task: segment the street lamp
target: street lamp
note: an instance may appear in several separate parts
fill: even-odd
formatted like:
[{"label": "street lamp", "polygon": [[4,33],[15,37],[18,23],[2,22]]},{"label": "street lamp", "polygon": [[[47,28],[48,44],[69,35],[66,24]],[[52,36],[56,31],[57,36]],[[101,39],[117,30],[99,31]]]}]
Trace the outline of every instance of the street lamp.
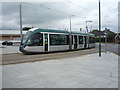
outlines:
[{"label": "street lamp", "polygon": [[88,21],[89,23],[93,22],[91,20],[87,20],[86,22],[86,30],[88,34],[88,23],[87,25]]},{"label": "street lamp", "polygon": [[[89,23],[93,22],[91,20],[87,20],[86,22],[86,29],[87,33],[89,33],[88,30],[88,23],[87,25],[88,21]],[[88,42],[87,40],[88,44],[88,48],[89,46],[90,41],[89,43],[90,40],[89,39],[89,34],[88,36]]]},{"label": "street lamp", "polygon": [[[105,53],[107,53],[107,27],[108,26],[104,25],[105,29],[105,33],[104,31],[105,37]],[[105,21],[107,19],[108,15],[106,15],[105,17]]]},{"label": "street lamp", "polygon": [[75,16],[74,15],[70,15],[70,34],[71,32],[71,17]]}]

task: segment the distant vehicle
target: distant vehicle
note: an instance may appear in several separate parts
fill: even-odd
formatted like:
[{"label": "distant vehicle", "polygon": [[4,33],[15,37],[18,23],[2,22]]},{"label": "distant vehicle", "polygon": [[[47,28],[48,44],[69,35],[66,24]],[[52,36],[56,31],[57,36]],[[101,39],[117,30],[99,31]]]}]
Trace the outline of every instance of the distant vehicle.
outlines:
[{"label": "distant vehicle", "polygon": [[[31,29],[23,36],[20,46],[19,50],[25,54],[41,53],[45,52],[46,54],[46,52],[67,51],[72,50],[83,49],[95,47],[95,36],[93,34],[87,33],[73,32],[69,32],[64,30],[60,30],[46,29],[33,28]],[[71,37],[71,41],[70,39]]]},{"label": "distant vehicle", "polygon": [[13,42],[9,41],[6,41],[2,42],[2,45],[8,45],[12,46],[13,44]]}]

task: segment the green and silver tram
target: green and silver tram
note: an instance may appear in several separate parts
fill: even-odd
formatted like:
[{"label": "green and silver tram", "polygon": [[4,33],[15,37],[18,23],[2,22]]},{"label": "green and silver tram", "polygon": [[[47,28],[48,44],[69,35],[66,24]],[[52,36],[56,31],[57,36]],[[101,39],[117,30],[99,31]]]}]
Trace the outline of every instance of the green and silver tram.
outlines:
[{"label": "green and silver tram", "polygon": [[[93,34],[89,34],[76,32],[71,32],[71,33],[67,31],[63,30],[59,30],[45,29],[35,28],[30,29],[23,37],[20,45],[20,46],[19,50],[25,54],[39,53],[48,52],[65,51],[69,51],[70,49],[70,44],[72,48],[72,50],[74,50],[88,48],[96,47],[95,46],[95,41],[94,36]],[[70,37],[71,35],[71,39],[70,41]],[[71,45],[70,43],[71,40]]]}]

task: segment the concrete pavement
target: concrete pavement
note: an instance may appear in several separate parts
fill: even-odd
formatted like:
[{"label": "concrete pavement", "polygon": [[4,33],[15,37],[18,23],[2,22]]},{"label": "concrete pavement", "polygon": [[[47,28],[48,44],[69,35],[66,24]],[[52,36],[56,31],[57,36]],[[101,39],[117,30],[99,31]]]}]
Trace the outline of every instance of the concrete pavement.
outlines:
[{"label": "concrete pavement", "polygon": [[[105,43],[102,43],[101,45],[102,51],[106,52],[105,51],[105,50],[116,54],[120,56],[120,44],[112,43],[107,43],[105,46]],[[96,48],[99,48],[99,43],[96,43]]]},{"label": "concrete pavement", "polygon": [[0,54],[4,54],[17,53],[21,53],[19,50],[19,46],[8,46],[2,45],[0,48],[1,51]]},{"label": "concrete pavement", "polygon": [[116,55],[112,53],[107,52],[107,54],[103,53],[102,52],[102,57],[99,57],[98,54],[99,53],[87,55],[77,57],[62,59],[57,59],[42,61],[25,63],[21,64],[5,65],[2,66],[3,73],[2,74],[3,78],[2,76],[2,87],[5,88],[118,88],[118,55]]}]

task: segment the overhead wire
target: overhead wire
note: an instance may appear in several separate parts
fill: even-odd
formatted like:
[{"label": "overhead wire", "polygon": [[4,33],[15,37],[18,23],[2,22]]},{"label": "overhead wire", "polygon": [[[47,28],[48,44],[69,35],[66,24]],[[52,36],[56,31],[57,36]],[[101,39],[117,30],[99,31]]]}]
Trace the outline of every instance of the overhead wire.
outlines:
[{"label": "overhead wire", "polygon": [[[84,10],[85,12],[90,11],[88,9],[83,7],[78,4],[74,3],[73,2],[69,0],[65,0],[66,2],[79,8]],[[77,13],[75,13],[75,16],[78,16],[78,13],[84,12],[79,10],[80,9],[77,9]]]},{"label": "overhead wire", "polygon": [[67,15],[71,15],[69,14],[65,12],[64,12],[54,9],[44,6],[39,6],[42,8],[43,8],[54,11],[55,12],[62,13],[60,14],[66,13]]},{"label": "overhead wire", "polygon": [[[45,6],[45,3],[47,2],[43,2],[39,4],[24,3],[24,4],[31,5],[33,5],[37,7],[39,6],[40,7],[44,9],[46,9],[52,11],[60,13],[61,15],[65,14],[63,15],[67,14],[65,15],[69,16],[73,15],[73,14],[65,12],[58,10]],[[77,4],[73,3],[70,1],[66,0],[67,2],[71,4],[79,6]],[[79,15],[74,13],[74,17],[75,16],[79,16]],[[84,8],[82,9],[86,9],[86,10],[88,9]],[[38,6],[36,6],[37,4]],[[77,13],[79,13],[78,11]],[[80,10],[80,12],[81,12],[81,11]],[[57,14],[58,13],[56,13],[56,14]]]},{"label": "overhead wire", "polygon": [[[23,4],[31,5],[35,5],[33,6],[39,5],[36,7],[40,6],[38,7],[45,9],[56,12],[58,12],[55,14],[59,13],[63,15],[63,13],[67,15],[67,18],[69,14],[69,16],[73,15],[66,12],[61,11],[51,8],[47,6],[45,6],[45,2],[41,2],[43,3],[37,4],[25,3]],[[73,4],[73,3],[67,0],[65,1],[67,1],[72,4]],[[76,16],[75,14],[74,16]],[[74,5],[75,5],[75,4],[74,3]],[[38,16],[38,18],[39,18],[39,17]]]},{"label": "overhead wire", "polygon": [[85,10],[89,10],[86,8],[82,7],[79,5],[68,0],[64,0],[66,1],[70,4],[71,4],[77,7],[81,8]]},{"label": "overhead wire", "polygon": [[[37,8],[38,6],[44,9],[50,10],[56,12],[57,12],[63,15],[64,12],[66,15],[72,15],[69,13],[61,11],[48,7],[44,5],[45,3],[44,1],[43,3],[37,4],[38,5]],[[28,3],[26,4],[33,5],[34,5],[34,4]],[[35,6],[36,6],[36,5],[35,5]]]},{"label": "overhead wire", "polygon": [[[44,1],[43,3],[37,4],[25,3],[23,4],[27,5],[25,4],[30,5],[35,5],[33,6],[39,5],[36,7],[40,6],[38,7],[45,9],[52,11],[57,12],[56,14],[60,13],[60,14],[64,15],[62,14],[64,13],[68,15],[66,16],[71,15],[65,12],[60,11],[55,9],[50,8],[44,5],[45,3]],[[28,16],[27,18],[29,18]],[[37,18],[39,18],[38,16]],[[35,16],[35,18],[36,18],[36,17]]]}]

